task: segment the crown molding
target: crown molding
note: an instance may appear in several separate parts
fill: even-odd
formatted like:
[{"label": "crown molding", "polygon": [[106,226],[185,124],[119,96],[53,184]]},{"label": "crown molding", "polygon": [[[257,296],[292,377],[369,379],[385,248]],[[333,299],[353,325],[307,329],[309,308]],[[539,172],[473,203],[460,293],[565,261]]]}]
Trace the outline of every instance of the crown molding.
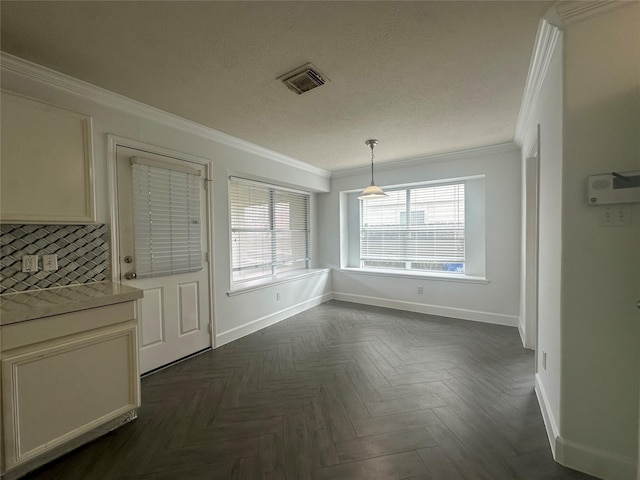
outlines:
[{"label": "crown molding", "polygon": [[[517,151],[517,147],[513,142],[503,143],[504,144],[491,145],[453,152],[432,155],[428,156],[381,163],[376,163],[375,168],[376,172],[382,171],[395,170],[399,168],[404,168],[429,164],[462,160],[488,155],[494,155],[507,152]],[[363,167],[350,168],[332,172],[331,178],[335,178],[346,177],[361,174],[369,174],[371,170],[371,166]]]},{"label": "crown molding", "polygon": [[167,126],[217,142],[248,153],[257,155],[290,167],[305,171],[321,177],[327,178],[331,177],[331,172],[306,163],[205,126],[96,86],[4,52],[0,52],[0,70],[5,71],[10,71],[22,76],[27,77],[61,90],[89,99],[94,102],[151,120]]},{"label": "crown molding", "polygon": [[522,101],[516,125],[514,140],[517,145],[522,148],[528,130],[533,117],[534,108],[541,90],[552,57],[556,47],[562,36],[562,32],[558,27],[543,19],[540,22],[537,33]]},{"label": "crown molding", "polygon": [[555,8],[559,17],[563,25],[571,25],[604,13],[616,8],[637,3],[637,1],[631,0],[608,0],[580,1],[573,0],[569,1],[560,1],[555,4]]}]

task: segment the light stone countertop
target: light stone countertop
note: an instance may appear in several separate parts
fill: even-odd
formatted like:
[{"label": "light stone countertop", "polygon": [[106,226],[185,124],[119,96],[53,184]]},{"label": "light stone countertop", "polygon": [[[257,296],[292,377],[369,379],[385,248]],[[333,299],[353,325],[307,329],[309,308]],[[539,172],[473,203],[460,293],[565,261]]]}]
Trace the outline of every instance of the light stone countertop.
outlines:
[{"label": "light stone countertop", "polygon": [[138,299],[143,297],[143,291],[139,289],[112,282],[100,282],[88,284],[78,285],[8,294],[0,296],[0,326],[61,314],[109,305]]}]

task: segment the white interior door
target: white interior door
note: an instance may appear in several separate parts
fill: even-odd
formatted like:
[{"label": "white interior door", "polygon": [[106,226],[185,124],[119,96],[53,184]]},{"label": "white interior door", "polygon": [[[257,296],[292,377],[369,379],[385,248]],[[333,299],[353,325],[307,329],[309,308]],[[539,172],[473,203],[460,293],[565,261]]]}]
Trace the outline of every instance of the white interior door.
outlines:
[{"label": "white interior door", "polygon": [[[208,196],[205,184],[206,174],[204,165],[151,152],[116,145],[116,178],[117,234],[120,282],[144,290],[144,297],[139,303],[140,372],[145,373],[205,349],[211,346],[210,283],[207,248],[208,240]],[[161,247],[166,250],[167,244],[147,238],[153,235],[148,231],[152,228],[156,231],[161,221],[156,218],[167,209],[174,208],[170,199],[179,197],[172,190],[164,195],[162,188],[157,189],[159,200],[148,200],[155,205],[148,219],[140,214],[141,190],[147,189],[136,182],[137,194],[133,194],[134,169],[136,178],[140,178],[140,169],[135,170],[134,164],[148,166],[146,170],[174,176],[175,172],[201,172],[198,181],[192,183],[191,196],[199,199],[199,213],[194,216],[193,207],[189,214],[171,214],[178,224],[162,225],[165,230],[187,229],[197,232],[200,249],[197,253],[201,268],[193,267],[196,271],[186,271],[170,266],[167,270],[157,269],[149,273],[149,257],[158,257]],[[165,257],[164,265],[179,257],[172,249]],[[154,252],[147,252],[144,247],[155,242]],[[176,245],[183,242],[182,237],[177,240],[172,236],[170,242]],[[146,273],[142,274],[136,270],[144,267]],[[137,204],[134,215],[134,200]]]}]

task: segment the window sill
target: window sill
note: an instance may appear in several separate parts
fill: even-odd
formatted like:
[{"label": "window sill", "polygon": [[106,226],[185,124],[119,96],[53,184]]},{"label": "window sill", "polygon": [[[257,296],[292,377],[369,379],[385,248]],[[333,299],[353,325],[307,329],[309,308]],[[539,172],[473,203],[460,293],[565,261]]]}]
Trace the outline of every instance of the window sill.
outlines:
[{"label": "window sill", "polygon": [[340,269],[341,272],[365,275],[371,275],[387,277],[404,278],[427,280],[444,281],[468,283],[487,284],[491,282],[484,277],[446,273],[424,272],[414,272],[385,269],[366,269],[345,267]]},{"label": "window sill", "polygon": [[274,277],[265,278],[256,280],[239,283],[236,287],[232,287],[227,293],[229,297],[285,283],[299,280],[305,278],[330,272],[330,269],[322,268],[317,268],[315,269],[306,269],[303,271],[297,271],[281,274]]}]

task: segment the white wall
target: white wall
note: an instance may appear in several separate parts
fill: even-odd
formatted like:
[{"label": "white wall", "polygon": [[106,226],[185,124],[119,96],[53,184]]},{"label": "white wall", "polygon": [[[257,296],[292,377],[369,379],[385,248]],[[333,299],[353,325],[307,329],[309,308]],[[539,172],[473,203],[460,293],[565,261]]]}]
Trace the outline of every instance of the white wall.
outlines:
[{"label": "white wall", "polygon": [[[605,479],[635,480],[638,454],[639,314],[635,305],[640,296],[640,204],[631,205],[632,222],[631,226],[601,226],[599,219],[603,207],[588,206],[586,184],[588,175],[617,171],[640,170],[640,4],[630,2],[626,4],[603,3],[595,14],[570,4],[559,14],[566,23],[553,50],[554,28],[539,31],[538,55],[546,48],[550,59],[548,68],[531,69],[530,80],[545,79],[530,109],[523,144],[523,160],[536,135],[536,125],[540,123],[540,192],[538,341],[536,386],[555,458],[563,464]],[[543,365],[543,352],[546,352],[546,370]]]},{"label": "white wall", "polygon": [[[422,278],[404,278],[370,274],[365,275],[341,269],[340,211],[340,192],[361,189],[371,181],[366,168],[338,173],[331,178],[331,193],[318,194],[320,212],[319,227],[324,237],[320,245],[322,264],[333,268],[333,290],[336,298],[357,302],[515,326],[519,312],[520,168],[519,153],[513,144],[439,156],[393,165],[376,164],[376,183],[385,186],[479,175],[485,175],[486,263],[486,282],[470,283]],[[423,286],[424,294],[418,294],[417,286]]]},{"label": "white wall", "polygon": [[561,432],[564,441],[564,462],[606,478],[617,479],[635,479],[638,431],[638,414],[640,314],[635,305],[640,296],[640,204],[632,204],[632,226],[606,227],[599,224],[600,207],[587,206],[586,179],[588,175],[617,171],[640,170],[640,3],[630,1],[628,5],[566,27],[564,35],[565,60],[564,143],[562,218],[562,368]]},{"label": "white wall", "polygon": [[[12,92],[31,97],[60,107],[90,115],[93,121],[93,136],[97,217],[98,223],[109,223],[110,209],[108,200],[107,135],[111,134],[211,160],[213,183],[214,280],[213,293],[218,344],[225,343],[325,300],[331,289],[329,272],[231,297],[226,294],[230,287],[229,244],[230,238],[227,193],[229,175],[237,175],[282,184],[282,179],[286,179],[286,185],[313,192],[327,191],[329,187],[329,173],[164,113],[48,70],[3,54],[2,88]],[[312,230],[317,232],[317,201],[314,193],[312,199]],[[318,265],[317,233],[312,239],[313,267]],[[280,300],[276,300],[276,292],[280,292]]]}]

